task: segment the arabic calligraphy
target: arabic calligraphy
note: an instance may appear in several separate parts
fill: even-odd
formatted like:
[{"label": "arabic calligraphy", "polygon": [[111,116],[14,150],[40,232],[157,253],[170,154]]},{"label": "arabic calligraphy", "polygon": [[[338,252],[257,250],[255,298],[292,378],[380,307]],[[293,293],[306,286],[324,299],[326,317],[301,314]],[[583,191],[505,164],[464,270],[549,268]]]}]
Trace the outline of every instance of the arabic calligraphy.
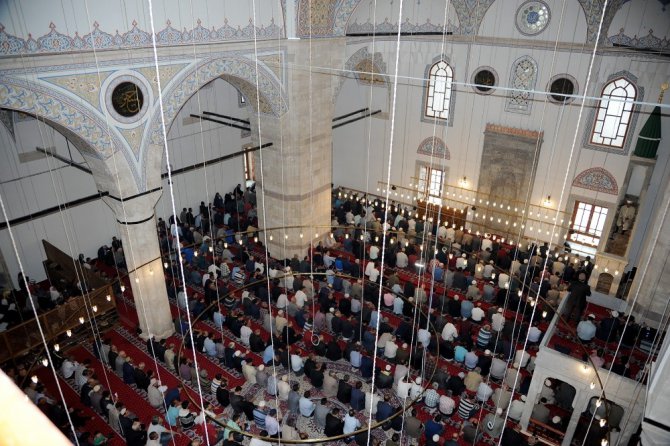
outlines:
[{"label": "arabic calligraphy", "polygon": [[141,111],[144,99],[142,92],[138,86],[131,82],[123,82],[114,88],[112,95],[112,104],[116,112],[122,116],[127,117],[131,117],[137,114]]}]

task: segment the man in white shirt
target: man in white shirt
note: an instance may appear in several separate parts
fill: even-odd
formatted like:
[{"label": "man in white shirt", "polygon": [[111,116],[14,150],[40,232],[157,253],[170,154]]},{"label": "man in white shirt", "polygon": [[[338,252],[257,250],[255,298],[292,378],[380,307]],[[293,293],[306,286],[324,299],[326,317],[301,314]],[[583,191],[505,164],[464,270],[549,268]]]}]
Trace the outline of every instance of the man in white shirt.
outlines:
[{"label": "man in white shirt", "polygon": [[490,398],[493,393],[493,389],[485,382],[481,382],[477,390],[476,397],[480,402],[485,403]]},{"label": "man in white shirt", "polygon": [[520,349],[515,352],[514,363],[519,364],[520,368],[525,368],[528,363],[530,356],[525,350],[521,349]]},{"label": "man in white shirt", "polygon": [[282,292],[279,296],[276,303],[276,307],[279,309],[285,309],[288,304],[288,298],[286,292]]},{"label": "man in white shirt", "polygon": [[444,327],[441,335],[442,339],[449,342],[453,342],[454,339],[458,337],[458,332],[454,324],[450,322],[448,322]]},{"label": "man in white shirt", "polygon": [[494,331],[498,332],[502,331],[503,327],[505,323],[505,318],[503,314],[503,308],[499,308],[498,310],[491,318],[492,323],[491,326]]},{"label": "man in white shirt", "polygon": [[431,336],[429,331],[424,328],[422,328],[418,330],[417,337],[418,342],[419,342],[425,347],[423,348],[428,348],[430,341]]},{"label": "man in white shirt", "polygon": [[295,302],[296,306],[300,309],[304,308],[305,304],[307,300],[307,296],[305,292],[301,289],[296,292],[295,295]]},{"label": "man in white shirt", "polygon": [[490,260],[489,263],[484,266],[483,276],[486,280],[491,279],[495,269],[494,265],[494,261]]},{"label": "man in white shirt", "polygon": [[370,260],[377,260],[378,258],[379,252],[379,248],[375,245],[371,245],[369,251],[369,256]]},{"label": "man in white shirt", "polygon": [[402,298],[398,295],[396,294],[393,301],[393,313],[397,315],[401,315],[403,314],[404,302]]},{"label": "man in white shirt", "polygon": [[380,273],[380,271],[373,265],[373,267],[369,275],[369,280],[376,283],[378,280]]},{"label": "man in white shirt", "polygon": [[459,268],[465,270],[467,267],[467,255],[464,253],[463,253],[460,258],[457,259],[456,264],[456,268],[459,269]]},{"label": "man in white shirt", "polygon": [[423,392],[423,387],[421,386],[422,380],[419,376],[411,383],[410,392],[410,397],[413,401],[414,400]]},{"label": "man in white shirt", "polygon": [[397,385],[397,387],[396,394],[398,398],[402,400],[406,399],[409,395],[411,386],[411,384],[407,382],[404,378],[403,380],[399,381]]},{"label": "man in white shirt", "polygon": [[246,323],[240,329],[240,337],[241,341],[244,345],[249,346],[249,341],[250,337],[253,332],[252,328],[248,325],[250,325],[250,321],[246,319]]},{"label": "man in white shirt", "polygon": [[65,379],[68,379],[72,377],[74,373],[76,368],[79,364],[68,357],[67,356],[61,366],[61,373]]},{"label": "man in white shirt", "polygon": [[288,382],[288,378],[285,374],[284,376],[282,376],[281,380],[277,382],[277,388],[278,396],[279,400],[283,401],[287,401],[291,389],[289,384]]},{"label": "man in white shirt", "polygon": [[402,364],[397,364],[394,371],[394,387],[397,388],[399,382],[407,377],[409,369],[408,368],[404,363],[400,363]]},{"label": "man in white shirt", "polygon": [[395,359],[397,352],[398,347],[396,343],[395,342],[395,337],[393,337],[393,338],[387,341],[384,346],[384,357],[388,359]]},{"label": "man in white shirt", "polygon": [[510,279],[510,276],[507,274],[503,272],[504,273],[500,273],[498,277],[498,284],[499,288],[504,288],[507,283],[509,283]]},{"label": "man in white shirt", "polygon": [[303,360],[299,355],[295,354],[291,354],[290,358],[291,366],[292,371],[297,375],[302,375],[304,366],[304,364]]},{"label": "man in white shirt", "polygon": [[525,402],[526,396],[522,394],[521,399],[512,401],[508,413],[508,417],[516,421],[520,419],[523,413],[525,406]]},{"label": "man in white shirt", "polygon": [[408,265],[408,257],[406,253],[404,248],[402,248],[396,255],[396,267],[399,268],[406,268]]},{"label": "man in white shirt", "polygon": [[284,312],[283,310],[279,310],[275,319],[275,323],[276,331],[280,333],[282,332],[284,327],[288,324],[288,320],[284,317]]},{"label": "man in white shirt", "polygon": [[485,316],[485,313],[481,307],[481,303],[478,303],[472,310],[471,315],[471,319],[476,322],[481,322]]}]

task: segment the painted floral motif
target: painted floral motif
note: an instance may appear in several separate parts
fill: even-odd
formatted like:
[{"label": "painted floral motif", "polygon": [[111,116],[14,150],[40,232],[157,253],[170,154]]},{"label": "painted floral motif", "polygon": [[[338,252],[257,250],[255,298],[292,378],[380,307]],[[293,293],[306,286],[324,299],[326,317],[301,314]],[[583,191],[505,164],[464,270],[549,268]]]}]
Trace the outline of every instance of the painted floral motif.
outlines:
[{"label": "painted floral motif", "polygon": [[648,35],[644,36],[640,38],[636,35],[632,37],[626,35],[623,28],[621,28],[619,33],[608,38],[610,44],[618,46],[625,46],[634,48],[649,49],[655,49],[665,51],[670,50],[670,41],[667,36],[663,37],[662,39],[654,35],[652,29],[650,29]]},{"label": "painted floral motif", "polygon": [[616,179],[614,177],[609,171],[599,167],[596,167],[585,170],[576,176],[573,182],[573,186],[595,191],[614,195],[618,195],[619,190]]},{"label": "painted floral motif", "polygon": [[[137,22],[133,20],[131,29],[121,35],[117,29],[114,35],[100,29],[98,22],[94,22],[92,31],[82,36],[77,32],[71,37],[58,32],[54,23],[49,24],[50,31],[36,40],[29,34],[27,40],[7,33],[3,24],[0,24],[0,55],[10,55],[44,53],[56,53],[74,51],[82,51],[147,47],[153,46],[151,33],[140,29]],[[181,31],[173,28],[169,19],[165,28],[156,32],[156,46],[167,46],[194,43],[216,43],[231,40],[272,39],[283,37],[283,29],[272,19],[269,25],[254,26],[252,20],[243,28],[239,26],[235,28],[228,24],[228,20],[224,18],[224,26],[218,29],[214,27],[210,30],[203,27],[199,18],[197,24],[192,30],[185,29]]]},{"label": "painted floral motif", "polygon": [[431,156],[435,156],[441,159],[450,160],[450,153],[445,143],[440,138],[434,137],[428,137],[421,142],[418,147],[417,152],[419,154]]}]

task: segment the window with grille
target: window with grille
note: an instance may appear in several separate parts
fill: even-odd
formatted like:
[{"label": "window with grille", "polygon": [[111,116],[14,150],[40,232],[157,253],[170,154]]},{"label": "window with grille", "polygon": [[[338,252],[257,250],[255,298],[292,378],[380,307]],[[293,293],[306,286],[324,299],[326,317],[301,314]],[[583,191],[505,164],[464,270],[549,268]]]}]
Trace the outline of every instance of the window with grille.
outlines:
[{"label": "window with grille", "polygon": [[621,77],[610,82],[603,88],[600,103],[598,107],[590,141],[591,143],[603,146],[618,148],[623,148],[631,119],[634,102],[637,96],[637,89],[630,81],[625,78]]},{"label": "window with grille", "polygon": [[597,205],[576,201],[571,222],[571,228],[573,232],[571,238],[575,241],[590,246],[598,246],[605,225],[608,209]]},{"label": "window with grille", "polygon": [[436,63],[430,68],[425,113],[426,117],[436,118],[444,120],[448,120],[452,91],[453,71],[446,61],[442,60]]},{"label": "window with grille", "polygon": [[439,205],[441,203],[441,198],[444,181],[444,171],[426,166],[420,166],[418,192],[419,190],[419,198],[431,203]]}]

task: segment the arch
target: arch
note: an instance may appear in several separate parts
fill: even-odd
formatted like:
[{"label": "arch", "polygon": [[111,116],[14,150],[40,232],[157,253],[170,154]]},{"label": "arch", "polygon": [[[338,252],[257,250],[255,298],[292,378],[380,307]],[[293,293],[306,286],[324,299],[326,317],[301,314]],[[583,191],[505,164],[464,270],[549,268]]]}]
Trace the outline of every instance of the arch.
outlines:
[{"label": "arch", "polygon": [[506,111],[517,113],[530,114],[533,101],[533,92],[537,80],[538,68],[537,62],[531,56],[523,56],[515,60],[510,71],[510,75],[509,86],[513,89],[508,92],[505,108]]},{"label": "arch", "polygon": [[[389,99],[392,94],[392,85],[386,75],[386,64],[383,60],[381,53],[378,52],[373,55],[368,51],[367,45],[353,53],[345,63],[345,71],[350,72],[354,72],[354,76],[358,82],[370,86],[370,81],[374,79],[373,86],[386,86]],[[343,85],[348,76],[341,76],[335,90],[333,97],[333,102],[336,102]],[[369,73],[374,73],[374,78],[366,75]]]},{"label": "arch", "polygon": [[599,273],[597,283],[594,291],[605,294],[609,294],[614,280],[614,275],[607,273]]},{"label": "arch", "polygon": [[[163,90],[163,114],[165,125],[165,134],[168,133],[173,121],[186,102],[204,86],[217,78],[221,78],[230,83],[242,93],[254,109],[260,104],[260,113],[273,117],[279,117],[285,113],[288,107],[282,86],[276,76],[262,63],[258,63],[258,82],[260,97],[257,98],[256,79],[256,61],[239,54],[227,53],[205,59],[184,70],[170,82],[169,87]],[[161,112],[158,102],[153,108],[148,128],[143,137],[140,152],[143,167],[141,183],[144,190],[150,190],[161,186],[161,170],[164,147]]]},{"label": "arch", "polygon": [[[99,191],[106,191],[115,196],[128,196],[138,193],[139,175],[135,163],[131,162],[132,157],[117,134],[108,132],[108,127],[102,118],[96,111],[60,93],[33,82],[7,76],[0,76],[0,107],[33,115],[51,125],[68,138],[79,150],[93,172]],[[118,178],[127,179],[132,178],[136,181],[116,181],[118,171]],[[115,157],[114,154],[121,151],[122,157]]]},{"label": "arch", "polygon": [[417,149],[417,154],[432,156],[436,156],[441,159],[450,160],[450,153],[444,141],[437,137],[431,137],[425,138],[419,145]]},{"label": "arch", "polygon": [[610,172],[603,168],[599,167],[594,167],[583,171],[574,178],[572,185],[581,188],[614,195],[618,195],[619,191],[617,182],[614,176]]}]

